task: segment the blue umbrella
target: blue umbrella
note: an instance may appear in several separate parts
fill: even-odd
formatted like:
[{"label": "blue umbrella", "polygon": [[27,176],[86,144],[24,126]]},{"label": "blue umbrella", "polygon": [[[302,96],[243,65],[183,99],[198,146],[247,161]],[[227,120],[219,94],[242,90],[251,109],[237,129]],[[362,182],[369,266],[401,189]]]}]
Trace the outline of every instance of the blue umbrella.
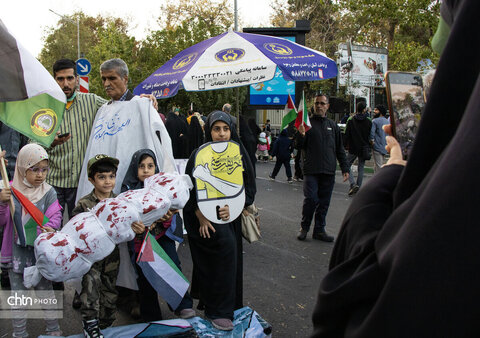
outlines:
[{"label": "blue umbrella", "polygon": [[243,86],[271,80],[275,75],[277,68],[281,70],[286,81],[311,81],[328,79],[337,76],[337,63],[322,53],[283,38],[254,34],[229,31],[220,35],[201,42],[184,50],[167,62],[134,89],[134,94],[152,94],[158,98],[166,98],[174,96],[180,88],[190,91],[202,91]]}]

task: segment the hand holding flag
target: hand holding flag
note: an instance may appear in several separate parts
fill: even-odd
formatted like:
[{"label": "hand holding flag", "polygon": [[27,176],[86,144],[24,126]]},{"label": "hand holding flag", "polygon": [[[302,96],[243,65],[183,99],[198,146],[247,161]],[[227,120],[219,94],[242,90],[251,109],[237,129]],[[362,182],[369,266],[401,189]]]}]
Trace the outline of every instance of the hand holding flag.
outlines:
[{"label": "hand holding flag", "polygon": [[304,97],[304,93],[302,93],[302,98],[300,102],[297,116],[295,122],[295,126],[303,136],[311,127],[311,124],[309,119],[307,105],[306,107],[306,102]]},{"label": "hand holding flag", "polygon": [[157,292],[173,309],[177,308],[185,294],[189,286],[189,282],[159,244],[156,240],[154,236],[147,231],[139,253],[137,259],[137,263],[141,268],[144,275],[151,285]]},{"label": "hand holding flag", "polygon": [[295,120],[297,117],[297,111],[292,98],[289,93],[286,105],[284,110],[285,114],[282,120],[281,128],[282,130],[288,126],[288,124]]}]

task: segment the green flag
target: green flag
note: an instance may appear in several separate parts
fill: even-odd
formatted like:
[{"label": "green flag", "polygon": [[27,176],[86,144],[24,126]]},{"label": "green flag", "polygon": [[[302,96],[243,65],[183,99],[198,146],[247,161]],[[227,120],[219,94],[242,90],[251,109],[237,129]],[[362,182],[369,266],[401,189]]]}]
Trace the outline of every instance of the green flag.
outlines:
[{"label": "green flag", "polygon": [[15,39],[8,31],[0,20],[0,43],[2,47],[0,53],[0,120],[10,127],[43,145],[50,146],[60,125],[64,112],[66,100],[65,95],[54,79],[42,65],[24,48]]}]

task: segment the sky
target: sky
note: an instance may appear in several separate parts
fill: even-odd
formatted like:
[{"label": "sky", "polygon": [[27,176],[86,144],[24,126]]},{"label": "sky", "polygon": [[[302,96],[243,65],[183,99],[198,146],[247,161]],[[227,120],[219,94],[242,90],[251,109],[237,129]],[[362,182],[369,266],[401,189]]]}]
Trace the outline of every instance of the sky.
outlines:
[{"label": "sky", "polygon": [[[80,10],[90,16],[107,15],[129,19],[131,29],[130,33],[138,39],[144,39],[149,29],[159,29],[156,19],[160,16],[160,5],[165,4],[168,0],[141,0],[137,1],[127,0],[7,0],[0,0],[0,18],[11,34],[13,34],[22,45],[35,56],[39,55],[43,45],[42,37],[46,27],[56,26],[60,17],[48,10],[50,9],[62,15],[68,15],[76,11]],[[239,20],[242,20],[244,27],[264,27],[269,26],[269,17],[272,12],[270,5],[270,0],[237,0]],[[230,0],[233,9],[234,0]],[[135,2],[141,6],[134,6]]]}]

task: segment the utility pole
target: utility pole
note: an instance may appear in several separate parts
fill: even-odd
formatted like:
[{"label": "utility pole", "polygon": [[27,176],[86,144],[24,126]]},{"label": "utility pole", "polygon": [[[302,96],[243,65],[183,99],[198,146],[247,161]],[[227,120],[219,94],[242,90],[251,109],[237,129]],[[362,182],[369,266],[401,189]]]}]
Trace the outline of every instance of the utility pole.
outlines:
[{"label": "utility pole", "polygon": [[62,15],[56,12],[51,9],[48,10],[50,11],[63,19],[73,23],[77,25],[77,59],[79,59],[81,58],[80,45],[80,35],[79,20],[79,16],[77,16],[77,18],[76,22],[68,17],[64,15]]},{"label": "utility pole", "polygon": [[[237,133],[240,137],[240,125],[239,98],[239,88],[237,87],[235,88],[236,104],[236,115],[235,113],[237,120]],[[238,13],[237,0],[234,0],[234,31],[238,31]]]}]

